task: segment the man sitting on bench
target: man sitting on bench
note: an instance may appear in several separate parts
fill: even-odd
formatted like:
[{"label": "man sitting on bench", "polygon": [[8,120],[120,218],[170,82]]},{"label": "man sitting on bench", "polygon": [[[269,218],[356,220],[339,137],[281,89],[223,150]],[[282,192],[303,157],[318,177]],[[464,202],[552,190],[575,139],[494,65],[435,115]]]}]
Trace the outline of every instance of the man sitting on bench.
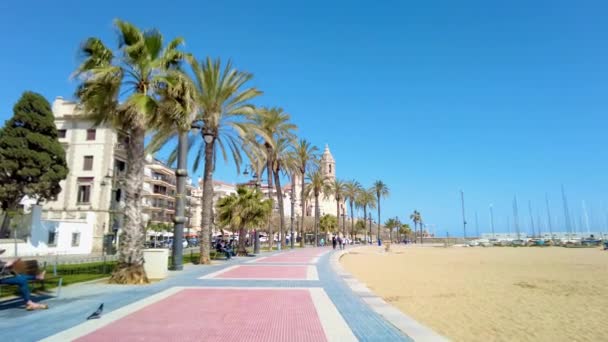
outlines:
[{"label": "man sitting on bench", "polygon": [[[48,305],[33,302],[30,297],[30,293],[28,283],[31,280],[40,280],[44,279],[45,271],[42,272],[37,275],[24,275],[15,273],[12,269],[15,263],[21,259],[18,259],[13,261],[5,262],[0,261],[0,284],[15,285],[19,286],[20,293],[26,304],[26,310],[30,311],[42,309],[48,309]],[[0,248],[0,255],[6,251]]]},{"label": "man sitting on bench", "polygon": [[228,261],[229,260],[231,259],[231,251],[227,248],[226,247],[224,241],[221,240],[220,239],[216,245],[216,251],[219,253],[224,253]]}]

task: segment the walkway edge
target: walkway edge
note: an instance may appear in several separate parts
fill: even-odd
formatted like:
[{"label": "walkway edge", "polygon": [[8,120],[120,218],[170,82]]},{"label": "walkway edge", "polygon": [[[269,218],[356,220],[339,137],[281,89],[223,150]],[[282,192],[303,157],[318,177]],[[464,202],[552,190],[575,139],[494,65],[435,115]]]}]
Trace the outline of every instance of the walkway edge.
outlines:
[{"label": "walkway edge", "polygon": [[380,297],[375,294],[361,282],[343,268],[339,261],[342,256],[357,248],[352,249],[335,252],[331,257],[330,264],[335,273],[344,281],[353,292],[357,295],[374,311],[406,335],[415,341],[425,342],[428,341],[450,341],[446,337],[442,336],[431,329],[423,325],[386,302]]}]

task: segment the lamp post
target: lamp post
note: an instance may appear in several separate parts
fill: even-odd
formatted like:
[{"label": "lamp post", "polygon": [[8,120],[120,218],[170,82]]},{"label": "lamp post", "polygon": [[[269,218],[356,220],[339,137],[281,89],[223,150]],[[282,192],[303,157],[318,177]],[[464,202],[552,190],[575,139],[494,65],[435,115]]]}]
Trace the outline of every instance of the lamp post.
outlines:
[{"label": "lamp post", "polygon": [[291,207],[290,218],[290,231],[291,229],[290,238],[290,245],[291,249],[294,249],[294,221],[295,201],[294,187],[293,183],[291,188],[290,195]]},{"label": "lamp post", "polygon": [[368,212],[369,229],[369,241],[371,244],[372,238],[372,216],[371,211],[369,214]]},{"label": "lamp post", "polygon": [[[397,230],[396,233],[399,237],[400,222],[398,216],[395,217],[396,222],[396,226]],[[391,239],[392,241],[392,236]]]},{"label": "lamp post", "polygon": [[[259,191],[260,187],[260,181],[259,179],[257,170],[254,170],[253,166],[250,164],[245,167],[243,174],[243,175],[248,176],[251,170],[253,180],[255,184],[255,189]],[[260,252],[260,247],[259,234],[256,229],[254,229],[253,234],[254,234],[253,241],[254,246],[253,253],[255,254],[259,254]]]},{"label": "lamp post", "polygon": [[[176,214],[173,219],[174,225],[173,234],[172,265],[171,269],[178,271],[183,269],[183,245],[184,227],[187,220],[185,216],[185,203],[186,195],[185,188],[186,178],[188,174],[187,170],[188,132],[180,132],[178,139],[177,168],[175,171],[176,181],[176,193],[175,197],[176,205]],[[211,135],[211,140],[209,141],[207,130],[203,134],[205,142],[209,143],[213,140],[213,135]]]}]

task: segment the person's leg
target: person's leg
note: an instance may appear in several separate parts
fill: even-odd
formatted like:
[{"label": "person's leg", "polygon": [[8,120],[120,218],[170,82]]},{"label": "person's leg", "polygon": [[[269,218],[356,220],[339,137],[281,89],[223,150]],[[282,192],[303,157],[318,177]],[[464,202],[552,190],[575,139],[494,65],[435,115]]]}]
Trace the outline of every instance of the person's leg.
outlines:
[{"label": "person's leg", "polygon": [[28,284],[28,280],[32,280],[36,277],[28,275],[15,275],[17,276],[1,279],[0,284],[18,285],[20,293],[26,304],[31,302],[29,289]]}]

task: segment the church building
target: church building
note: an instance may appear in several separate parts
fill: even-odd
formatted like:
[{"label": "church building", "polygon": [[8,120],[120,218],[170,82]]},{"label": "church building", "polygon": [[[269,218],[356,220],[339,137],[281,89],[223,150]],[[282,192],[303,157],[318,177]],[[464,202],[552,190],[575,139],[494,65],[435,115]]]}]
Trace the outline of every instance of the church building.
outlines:
[{"label": "church building", "polygon": [[[327,144],[326,144],[325,149],[320,161],[320,170],[324,176],[328,183],[332,183],[336,178],[336,164]],[[322,193],[319,198],[320,216],[327,214],[336,215],[336,201],[333,195],[326,196]],[[299,175],[294,176],[296,197],[297,199],[295,202],[295,209],[296,215],[301,216],[301,201],[300,197],[301,191],[301,179]],[[306,200],[305,215],[306,216],[314,217],[315,213],[315,202],[314,198]],[[341,201],[341,214],[345,213],[345,208],[344,201]]]}]

